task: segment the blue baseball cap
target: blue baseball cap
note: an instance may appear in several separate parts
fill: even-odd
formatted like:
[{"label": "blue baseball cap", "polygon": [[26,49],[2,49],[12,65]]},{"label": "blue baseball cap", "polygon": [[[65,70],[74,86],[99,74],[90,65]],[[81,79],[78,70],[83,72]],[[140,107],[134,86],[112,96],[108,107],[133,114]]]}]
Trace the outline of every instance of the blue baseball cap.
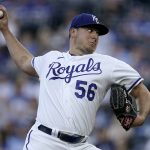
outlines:
[{"label": "blue baseball cap", "polygon": [[95,15],[86,13],[81,13],[83,14],[80,14],[74,17],[71,23],[70,28],[70,29],[72,28],[87,27],[92,27],[98,30],[99,34],[100,35],[104,35],[108,33],[109,31],[109,29],[104,25],[100,23],[98,19]]}]

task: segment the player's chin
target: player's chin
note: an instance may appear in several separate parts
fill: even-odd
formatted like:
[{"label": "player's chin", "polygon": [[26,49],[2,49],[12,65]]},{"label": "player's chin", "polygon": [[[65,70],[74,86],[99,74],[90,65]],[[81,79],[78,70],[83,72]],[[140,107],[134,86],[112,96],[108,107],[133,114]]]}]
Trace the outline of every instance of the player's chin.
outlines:
[{"label": "player's chin", "polygon": [[89,54],[92,54],[95,50],[95,48],[88,48],[86,49]]},{"label": "player's chin", "polygon": [[96,42],[93,42],[89,43],[89,48],[93,49],[94,50],[95,50],[97,45]]},{"label": "player's chin", "polygon": [[97,46],[92,45],[92,46],[87,47],[87,51],[90,53],[93,53],[95,51],[96,47]]}]

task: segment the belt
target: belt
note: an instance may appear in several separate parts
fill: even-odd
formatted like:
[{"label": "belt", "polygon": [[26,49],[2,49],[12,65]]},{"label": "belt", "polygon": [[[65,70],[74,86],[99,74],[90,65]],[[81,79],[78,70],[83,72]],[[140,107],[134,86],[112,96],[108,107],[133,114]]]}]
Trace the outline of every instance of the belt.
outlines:
[{"label": "belt", "polygon": [[[62,131],[58,131],[58,135],[57,133],[56,137],[63,141],[70,143],[74,143],[73,144],[82,142],[82,143],[86,141],[85,136],[83,136],[75,134],[70,135],[66,133],[65,133]],[[43,125],[39,125],[38,128],[39,130],[47,134],[52,135],[52,129],[47,127]]]}]

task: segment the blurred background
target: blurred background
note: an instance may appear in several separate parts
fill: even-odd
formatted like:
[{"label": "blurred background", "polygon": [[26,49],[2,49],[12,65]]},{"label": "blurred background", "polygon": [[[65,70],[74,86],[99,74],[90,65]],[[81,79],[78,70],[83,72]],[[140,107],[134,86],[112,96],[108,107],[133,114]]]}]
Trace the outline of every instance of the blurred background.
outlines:
[{"label": "blurred background", "polygon": [[[68,30],[71,18],[80,12],[92,13],[99,17],[102,22],[110,28],[110,33],[105,36],[100,37],[100,41],[98,45],[97,52],[110,55],[126,62],[138,71],[144,79],[146,85],[150,90],[150,54],[149,50],[150,44],[150,0],[8,0],[2,3],[9,10],[9,25],[11,30],[24,46],[28,48],[31,53],[36,56],[41,55],[51,50],[56,49],[62,51],[68,51]],[[0,35],[0,150],[21,150],[23,146],[26,134],[34,122],[36,114],[38,99],[39,84],[38,79],[28,76],[20,71],[12,61],[9,54],[2,35]],[[98,112],[96,120],[95,128],[89,139],[89,141],[98,147],[104,150],[150,150],[150,116],[142,127],[132,129],[127,132],[124,131],[114,116],[109,105],[109,93],[105,98]]]}]

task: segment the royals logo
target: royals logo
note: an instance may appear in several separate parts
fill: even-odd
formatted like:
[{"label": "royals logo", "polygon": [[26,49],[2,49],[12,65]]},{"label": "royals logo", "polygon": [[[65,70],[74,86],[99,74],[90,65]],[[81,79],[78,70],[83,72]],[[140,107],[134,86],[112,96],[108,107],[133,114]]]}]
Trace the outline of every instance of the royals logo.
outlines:
[{"label": "royals logo", "polygon": [[62,65],[60,62],[54,62],[49,65],[49,69],[47,74],[46,77],[47,78],[49,78],[49,80],[64,79],[66,83],[69,83],[73,77],[74,78],[80,76],[90,75],[101,74],[102,72],[100,68],[100,62],[95,63],[93,59],[91,58],[90,58],[87,63],[83,64],[74,65],[63,66]]},{"label": "royals logo", "polygon": [[97,17],[93,15],[92,14],[93,21],[95,21],[98,25],[99,23],[99,21]]}]

